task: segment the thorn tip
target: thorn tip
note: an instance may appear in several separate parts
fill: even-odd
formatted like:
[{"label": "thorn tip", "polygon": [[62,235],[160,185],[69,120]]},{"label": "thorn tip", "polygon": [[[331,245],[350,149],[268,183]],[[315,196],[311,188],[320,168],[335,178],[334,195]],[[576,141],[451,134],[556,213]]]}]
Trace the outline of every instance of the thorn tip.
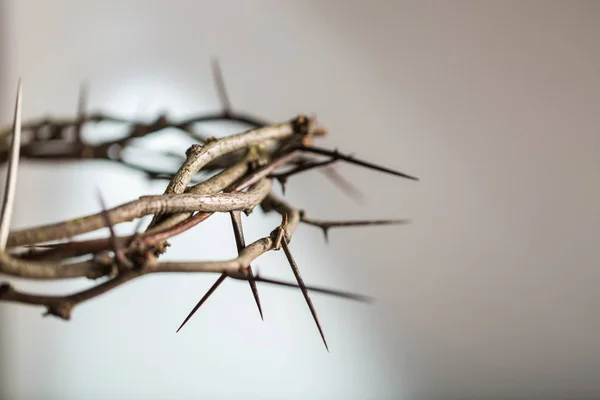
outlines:
[{"label": "thorn tip", "polygon": [[14,207],[15,193],[16,195],[17,174],[20,152],[21,143],[22,113],[22,79],[20,76],[18,80],[15,110],[13,120],[13,132],[10,153],[9,163],[7,173],[0,225],[0,251],[4,251],[7,243],[10,230],[10,226]]}]

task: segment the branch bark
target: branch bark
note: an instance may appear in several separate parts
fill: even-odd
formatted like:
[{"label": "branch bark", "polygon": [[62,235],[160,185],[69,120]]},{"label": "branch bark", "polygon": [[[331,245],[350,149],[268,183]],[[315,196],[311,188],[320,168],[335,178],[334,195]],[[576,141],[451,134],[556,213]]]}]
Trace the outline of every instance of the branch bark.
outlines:
[{"label": "branch bark", "polygon": [[[72,120],[47,119],[27,124],[20,124],[20,106],[16,107],[15,124],[30,134],[22,144],[17,130],[0,132],[0,161],[10,161],[12,168],[6,185],[15,193],[17,157],[53,160],[76,159],[107,159],[146,173],[151,179],[169,177],[169,182],[164,194],[148,196],[93,214],[65,221],[10,232],[5,245],[12,250],[6,252],[4,244],[13,206],[9,195],[3,203],[3,219],[0,225],[0,274],[36,280],[51,280],[84,277],[95,279],[103,277],[108,279],[87,289],[64,295],[39,295],[19,291],[8,283],[0,283],[0,300],[47,307],[47,314],[69,320],[75,307],[142,276],[163,273],[219,273],[221,277],[196,308],[200,306],[226,277],[248,281],[262,317],[256,282],[301,289],[325,341],[316,313],[308,295],[310,290],[350,299],[366,301],[364,296],[304,284],[288,246],[300,222],[326,230],[332,227],[378,225],[405,222],[390,220],[358,221],[324,221],[307,219],[303,212],[272,193],[272,179],[277,177],[283,184],[289,176],[340,160],[367,168],[413,180],[418,178],[340,153],[312,146],[312,138],[325,135],[326,129],[316,127],[315,120],[302,115],[280,124],[269,124],[260,119],[233,111],[217,64],[214,77],[224,109],[221,113],[207,114],[174,123],[163,115],[148,124],[96,113],[85,115],[85,95],[82,89],[76,118]],[[167,239],[192,228],[217,212],[230,212],[238,251],[237,257],[218,261],[163,262],[158,260]],[[202,144],[192,145],[177,172],[150,171],[125,161],[121,151],[136,139],[170,127],[180,129]],[[275,211],[282,216],[282,224],[267,235],[249,244],[245,243],[241,224],[240,211],[248,213],[259,204],[265,212]],[[298,284],[263,278],[254,275],[250,266],[261,255],[284,248]],[[127,125],[131,129],[125,137],[96,145],[87,144],[81,135],[83,124],[110,121]],[[193,124],[218,120],[232,120],[249,124],[253,129],[220,139],[207,138],[191,130]],[[114,236],[113,225],[142,218],[148,215],[154,216],[145,232],[121,237]],[[107,227],[112,231],[110,238],[74,241],[73,237]],[[306,153],[329,157],[326,161],[300,165]],[[193,185],[201,171],[218,172],[210,178]],[[286,172],[277,174],[278,167],[295,167]],[[9,152],[7,143],[13,131],[13,145]],[[66,132],[73,128],[75,136],[70,140]],[[19,246],[31,246],[28,252],[20,252]],[[48,243],[58,240],[67,240],[62,243]]]}]

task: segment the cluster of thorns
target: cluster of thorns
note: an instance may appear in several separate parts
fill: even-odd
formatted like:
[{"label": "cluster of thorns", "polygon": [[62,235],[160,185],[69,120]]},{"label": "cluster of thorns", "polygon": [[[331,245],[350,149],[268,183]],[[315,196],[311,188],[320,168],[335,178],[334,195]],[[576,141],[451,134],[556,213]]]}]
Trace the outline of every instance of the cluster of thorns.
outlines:
[{"label": "cluster of thorns", "polygon": [[[404,220],[321,221],[308,218],[302,210],[294,207],[272,193],[272,182],[276,180],[284,187],[288,177],[313,169],[326,170],[330,164],[342,161],[412,180],[417,178],[355,158],[337,151],[312,146],[313,139],[327,134],[325,129],[318,126],[314,118],[302,115],[286,122],[275,124],[233,111],[228,100],[219,66],[215,61],[212,71],[224,111],[175,122],[163,116],[151,123],[142,123],[85,111],[85,93],[81,92],[77,118],[70,120],[46,119],[35,123],[21,124],[21,81],[19,81],[13,127],[0,134],[0,160],[9,163],[0,226],[0,274],[36,280],[52,280],[83,277],[98,279],[102,283],[69,295],[41,295],[21,292],[8,283],[0,283],[0,300],[46,307],[46,313],[68,320],[74,307],[143,275],[167,272],[205,272],[220,273],[219,277],[180,325],[178,332],[226,278],[247,281],[262,319],[263,315],[257,284],[261,283],[300,288],[326,347],[326,341],[309,293],[317,292],[354,300],[369,301],[365,296],[305,284],[290,250],[289,244],[298,225],[302,223],[321,228],[327,238],[328,229],[338,227],[395,224],[408,222]],[[169,182],[163,195],[149,195],[107,210],[99,195],[102,208],[98,213],[61,222],[25,229],[9,231],[14,201],[19,156],[31,159],[66,160],[103,159],[142,171],[151,179],[163,179]],[[158,261],[168,246],[168,239],[192,228],[216,213],[229,213],[239,256],[227,261],[170,262]],[[152,170],[126,161],[122,151],[136,139],[159,132],[167,128],[177,128],[199,142],[188,149],[177,172]],[[283,220],[270,234],[249,244],[245,242],[242,226],[241,212],[248,214],[257,206],[265,212],[278,212]],[[297,283],[265,278],[252,271],[251,263],[265,252],[283,249]],[[129,126],[129,133],[123,138],[98,144],[88,144],[81,134],[83,125],[105,121],[121,123]],[[194,130],[195,125],[212,121],[233,121],[248,124],[249,130],[223,138],[205,137]],[[139,224],[132,235],[118,237],[113,225],[138,219]],[[105,239],[75,240],[76,236],[108,227],[110,235]],[[140,230],[142,218],[150,215],[154,217],[144,231]],[[338,176],[328,175],[346,189],[350,186]],[[211,173],[206,179],[198,179],[200,171]]]}]

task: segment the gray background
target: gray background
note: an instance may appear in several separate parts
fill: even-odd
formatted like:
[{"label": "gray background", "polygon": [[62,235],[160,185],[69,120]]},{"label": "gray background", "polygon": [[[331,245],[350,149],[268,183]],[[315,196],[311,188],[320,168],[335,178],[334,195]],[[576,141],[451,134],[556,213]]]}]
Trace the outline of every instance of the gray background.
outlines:
[{"label": "gray background", "polygon": [[[316,172],[292,180],[287,198],[317,218],[410,217],[412,225],[332,232],[329,247],[312,227],[300,228],[292,246],[306,281],[375,295],[379,301],[372,306],[313,296],[332,350],[327,355],[299,292],[264,287],[265,323],[261,323],[246,285],[228,281],[179,335],[173,332],[183,317],[216,277],[191,275],[145,277],[77,308],[70,323],[41,317],[41,309],[0,303],[2,369],[0,395],[3,399],[203,398],[390,399],[405,396],[541,397],[600,394],[600,314],[598,310],[600,203],[599,169],[600,129],[600,1],[420,2],[386,1],[49,1],[15,0],[2,3],[2,120],[9,125],[17,77],[24,78],[24,114],[27,119],[44,115],[74,116],[79,82],[90,81],[92,108],[143,118],[166,109],[173,117],[217,109],[218,103],[211,80],[210,58],[220,57],[234,107],[277,121],[313,111],[331,133],[322,143],[422,177],[418,184],[347,166],[338,169],[368,195],[363,205],[353,202]],[[163,184],[148,184],[138,174],[100,162],[49,166],[31,162],[21,167],[14,227],[29,226],[98,211],[95,187],[100,186],[110,206],[165,189]],[[227,217],[217,217],[173,241],[169,259],[229,258],[236,252]],[[277,217],[255,214],[246,220],[247,241],[265,235],[278,223]],[[292,278],[281,253],[261,257],[258,264],[265,275]],[[28,283],[12,280],[19,288],[60,292],[88,286],[90,282]],[[167,136],[153,145],[175,147],[181,143]]]}]

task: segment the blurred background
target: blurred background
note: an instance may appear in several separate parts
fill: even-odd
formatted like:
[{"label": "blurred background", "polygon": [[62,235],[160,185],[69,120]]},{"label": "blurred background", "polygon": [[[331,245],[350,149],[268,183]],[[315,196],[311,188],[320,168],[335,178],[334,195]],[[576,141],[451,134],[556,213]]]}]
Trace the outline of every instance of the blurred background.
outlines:
[{"label": "blurred background", "polygon": [[[17,78],[23,76],[25,120],[49,115],[74,118],[80,82],[89,82],[90,109],[150,120],[162,111],[175,118],[219,109],[209,61],[219,58],[234,108],[274,121],[286,120],[300,113],[315,113],[331,134],[320,143],[420,177],[422,182],[406,181],[345,165],[338,170],[365,194],[365,201],[355,202],[315,171],[292,179],[285,197],[315,218],[410,218],[408,226],[332,230],[328,246],[317,229],[302,226],[291,245],[306,282],[376,296],[377,302],[369,305],[312,295],[331,349],[327,354],[300,291],[262,286],[261,293],[266,321],[261,322],[246,283],[226,281],[179,335],[174,330],[216,277],[202,274],[146,276],[76,308],[70,322],[41,317],[42,308],[0,303],[0,399],[333,399],[593,397],[600,396],[599,272],[600,198],[600,78],[600,2],[594,1],[241,1],[79,1],[3,0],[1,4],[0,115],[6,126],[11,122]],[[108,162],[79,163],[24,162],[20,170],[14,228],[46,223],[99,211],[95,188],[100,187],[109,206],[164,190],[165,183],[146,181],[142,175]],[[172,241],[166,260],[226,259],[236,254],[228,216],[217,216]],[[278,217],[256,212],[244,220],[247,242],[265,235],[279,223]],[[11,280],[18,288],[51,293],[69,292],[93,284],[87,281],[43,283]],[[257,262],[263,275],[293,279],[282,253],[264,255]],[[165,134],[150,145],[185,150],[179,135]],[[115,131],[97,131],[87,135],[113,135]],[[215,135],[229,133],[215,125]],[[118,226],[121,232],[130,232],[132,226]]]}]

